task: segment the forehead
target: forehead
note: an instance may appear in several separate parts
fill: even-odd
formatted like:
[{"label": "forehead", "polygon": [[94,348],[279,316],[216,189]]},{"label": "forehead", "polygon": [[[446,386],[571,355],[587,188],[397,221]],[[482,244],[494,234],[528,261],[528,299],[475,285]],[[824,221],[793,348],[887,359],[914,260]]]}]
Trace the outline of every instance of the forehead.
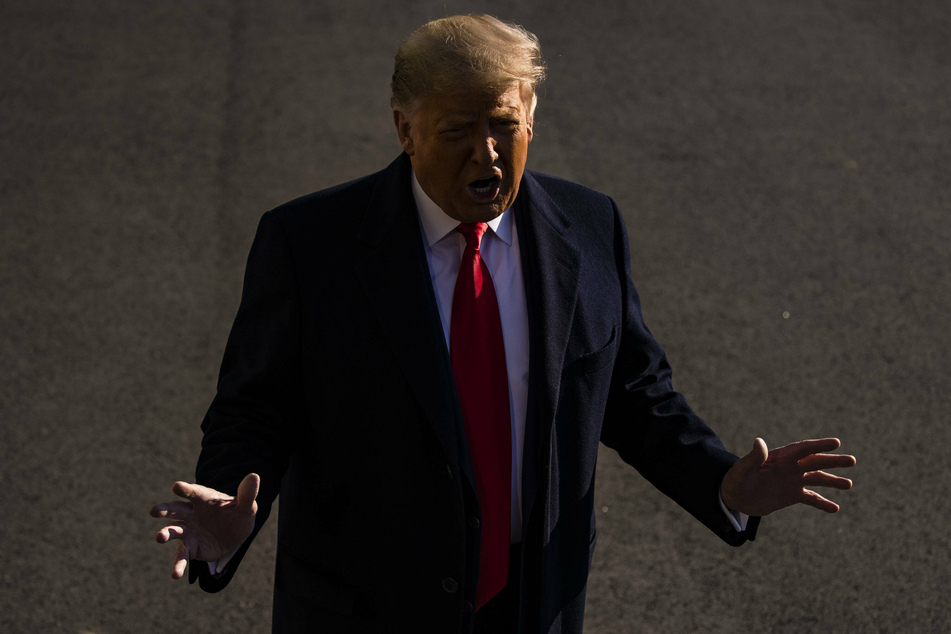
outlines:
[{"label": "forehead", "polygon": [[418,111],[435,120],[439,120],[450,117],[477,117],[483,114],[500,114],[504,113],[523,114],[527,112],[526,98],[517,84],[502,92],[494,92],[474,91],[470,93],[446,95],[439,94],[426,96],[420,99]]}]

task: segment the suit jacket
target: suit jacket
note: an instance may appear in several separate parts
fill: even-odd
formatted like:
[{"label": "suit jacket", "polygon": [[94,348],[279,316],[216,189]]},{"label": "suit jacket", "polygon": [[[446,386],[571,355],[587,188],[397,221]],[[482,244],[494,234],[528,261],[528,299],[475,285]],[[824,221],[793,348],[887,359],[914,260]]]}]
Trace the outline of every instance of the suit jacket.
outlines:
[{"label": "suit jacket", "polygon": [[[205,418],[197,482],[233,494],[247,472],[261,475],[257,525],[260,529],[280,491],[274,610],[274,631],[375,631],[460,632],[471,628],[478,561],[479,509],[449,357],[439,319],[411,188],[409,158],[403,154],[384,171],[292,201],[264,215],[249,255],[242,300],[224,355],[217,394]],[[581,632],[586,582],[595,543],[594,478],[599,442],[613,448],[640,473],[726,541],[737,546],[755,534],[756,521],[742,534],[734,531],[717,504],[720,479],[736,459],[671,386],[670,368],[663,352],[642,321],[637,293],[630,279],[627,234],[615,203],[608,197],[567,181],[526,171],[514,209],[521,249],[530,323],[530,382],[523,478],[523,563],[520,612],[522,632]],[[191,568],[205,590],[216,591],[227,585],[247,547],[247,543],[218,578],[199,565]]]}]

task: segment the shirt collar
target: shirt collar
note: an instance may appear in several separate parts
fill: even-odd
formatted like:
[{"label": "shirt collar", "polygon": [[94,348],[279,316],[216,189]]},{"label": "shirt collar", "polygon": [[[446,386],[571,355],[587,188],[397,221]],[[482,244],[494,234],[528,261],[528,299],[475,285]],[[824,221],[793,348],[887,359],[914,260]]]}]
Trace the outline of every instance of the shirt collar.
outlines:
[{"label": "shirt collar", "polygon": [[[424,233],[430,248],[455,230],[460,223],[447,215],[442,210],[423,190],[413,171],[412,182],[413,193]],[[510,246],[512,242],[512,218],[511,207],[498,216],[487,223],[497,237]]]}]

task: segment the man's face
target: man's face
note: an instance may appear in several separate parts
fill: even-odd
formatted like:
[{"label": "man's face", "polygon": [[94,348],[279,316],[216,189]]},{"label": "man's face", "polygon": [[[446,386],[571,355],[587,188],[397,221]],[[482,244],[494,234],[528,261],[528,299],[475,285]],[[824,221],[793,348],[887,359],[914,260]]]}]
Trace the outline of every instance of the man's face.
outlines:
[{"label": "man's face", "polygon": [[461,222],[484,222],[499,216],[514,202],[527,159],[528,146],[532,138],[532,122],[528,105],[517,84],[501,94],[486,96],[456,96],[434,95],[421,98],[410,115],[394,109],[394,119],[404,151],[410,156],[414,171],[422,189],[447,215]]}]

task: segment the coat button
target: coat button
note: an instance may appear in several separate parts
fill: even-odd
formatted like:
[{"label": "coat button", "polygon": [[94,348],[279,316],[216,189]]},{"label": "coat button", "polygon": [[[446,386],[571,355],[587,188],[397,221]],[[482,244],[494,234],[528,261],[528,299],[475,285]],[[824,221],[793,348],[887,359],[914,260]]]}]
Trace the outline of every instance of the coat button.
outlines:
[{"label": "coat button", "polygon": [[465,613],[470,613],[474,612],[474,605],[469,601],[465,601],[464,604],[463,609]]},{"label": "coat button", "polygon": [[453,594],[458,591],[458,584],[452,577],[447,577],[442,580],[441,584],[444,591],[448,593]]},{"label": "coat button", "polygon": [[468,526],[473,529],[478,529],[480,526],[480,521],[478,517],[473,516],[468,519]]}]

